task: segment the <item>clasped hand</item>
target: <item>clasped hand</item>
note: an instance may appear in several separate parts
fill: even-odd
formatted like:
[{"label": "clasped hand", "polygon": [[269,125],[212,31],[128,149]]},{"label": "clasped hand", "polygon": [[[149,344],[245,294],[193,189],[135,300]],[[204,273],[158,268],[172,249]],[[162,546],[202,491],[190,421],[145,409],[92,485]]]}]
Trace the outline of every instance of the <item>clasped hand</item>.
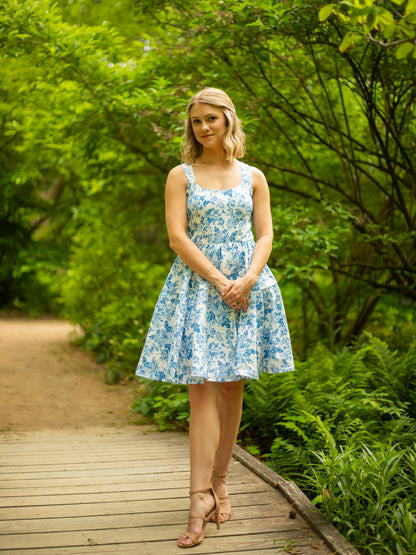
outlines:
[{"label": "clasped hand", "polygon": [[225,303],[233,309],[238,310],[243,309],[245,312],[249,306],[249,298],[248,298],[252,285],[250,285],[248,281],[243,278],[238,278],[235,280],[230,282],[225,286],[221,292],[221,296]]}]

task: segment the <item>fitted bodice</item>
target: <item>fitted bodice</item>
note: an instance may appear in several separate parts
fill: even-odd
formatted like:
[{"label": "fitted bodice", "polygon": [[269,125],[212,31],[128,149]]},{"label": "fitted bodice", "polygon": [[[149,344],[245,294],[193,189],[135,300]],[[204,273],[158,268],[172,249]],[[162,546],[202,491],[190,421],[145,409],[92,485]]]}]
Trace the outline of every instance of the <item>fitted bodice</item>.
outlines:
[{"label": "fitted bodice", "polygon": [[234,242],[242,242],[253,241],[253,235],[251,229],[251,215],[253,206],[252,195],[252,181],[249,166],[241,162],[241,181],[238,186],[223,190],[209,189],[199,186],[196,182],[192,166],[188,164],[183,164],[187,179],[187,207],[188,223],[187,232],[192,241],[198,245]]}]

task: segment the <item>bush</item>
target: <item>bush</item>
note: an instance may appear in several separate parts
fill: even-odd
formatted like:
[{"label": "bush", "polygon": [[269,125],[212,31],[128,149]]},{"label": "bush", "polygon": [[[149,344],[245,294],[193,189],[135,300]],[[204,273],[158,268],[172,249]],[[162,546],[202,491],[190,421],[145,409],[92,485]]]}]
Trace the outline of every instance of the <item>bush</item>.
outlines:
[{"label": "bush", "polygon": [[152,382],[140,377],[140,382],[147,385],[147,394],[136,401],[132,408],[135,413],[139,412],[145,416],[151,417],[158,426],[160,430],[175,429],[187,429],[189,422],[189,403],[187,387],[183,385],[171,384],[163,382]]},{"label": "bush", "polygon": [[166,265],[153,263],[144,256],[132,237],[132,229],[122,221],[110,228],[98,220],[96,225],[83,230],[82,238],[73,249],[70,268],[64,280],[62,294],[65,316],[82,327],[85,336],[81,340],[85,347],[95,353],[99,362],[106,362],[116,371],[133,373],[136,366],[157,297],[168,272]]}]

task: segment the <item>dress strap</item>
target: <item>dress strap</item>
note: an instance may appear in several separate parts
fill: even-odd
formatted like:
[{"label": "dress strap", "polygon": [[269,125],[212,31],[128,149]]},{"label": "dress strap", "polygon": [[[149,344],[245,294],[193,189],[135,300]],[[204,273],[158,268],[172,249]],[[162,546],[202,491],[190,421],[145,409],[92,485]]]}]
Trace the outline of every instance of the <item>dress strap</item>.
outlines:
[{"label": "dress strap", "polygon": [[186,177],[187,181],[187,186],[190,187],[195,183],[195,178],[192,166],[190,164],[186,163],[182,163],[182,166],[185,172]]},{"label": "dress strap", "polygon": [[241,171],[242,181],[248,188],[250,192],[251,195],[253,190],[253,185],[252,178],[249,165],[243,162],[240,162],[241,166]]}]

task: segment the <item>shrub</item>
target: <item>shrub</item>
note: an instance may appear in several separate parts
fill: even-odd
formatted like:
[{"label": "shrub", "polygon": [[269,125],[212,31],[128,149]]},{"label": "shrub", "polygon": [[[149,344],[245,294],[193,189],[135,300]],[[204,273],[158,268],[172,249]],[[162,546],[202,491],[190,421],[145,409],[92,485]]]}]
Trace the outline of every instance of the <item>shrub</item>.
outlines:
[{"label": "shrub", "polygon": [[166,265],[154,263],[144,256],[132,237],[132,229],[122,221],[110,228],[98,221],[89,230],[83,229],[82,238],[73,249],[70,268],[64,280],[62,295],[65,316],[82,327],[84,334],[82,342],[88,349],[96,353],[98,362],[107,362],[114,368],[132,374],[136,366],[157,297],[168,272]]}]

